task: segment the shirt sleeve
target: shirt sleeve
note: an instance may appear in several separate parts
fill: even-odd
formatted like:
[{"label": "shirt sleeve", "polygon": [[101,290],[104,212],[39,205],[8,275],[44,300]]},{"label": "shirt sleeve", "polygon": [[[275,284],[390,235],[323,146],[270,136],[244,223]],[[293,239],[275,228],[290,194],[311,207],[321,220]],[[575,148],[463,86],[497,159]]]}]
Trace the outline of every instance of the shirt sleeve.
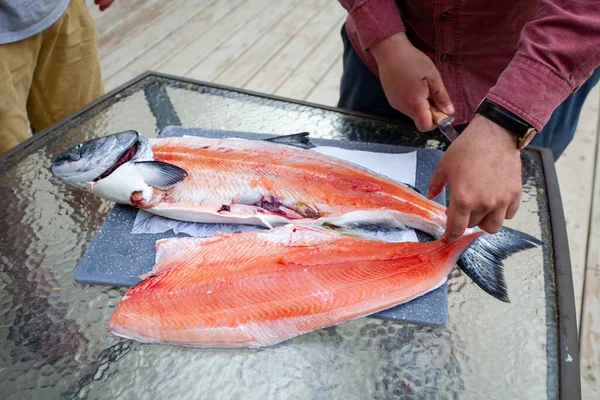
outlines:
[{"label": "shirt sleeve", "polygon": [[524,27],[521,33],[517,54],[499,77],[495,86],[491,88],[486,97],[508,109],[522,118],[539,130],[545,125],[554,110],[591,75],[600,62],[600,0],[542,0],[535,18]]},{"label": "shirt sleeve", "polygon": [[348,21],[355,27],[362,49],[366,51],[374,44],[396,33],[404,32],[405,28],[401,18],[400,12],[394,0],[338,0],[343,7],[348,11],[349,15]]}]

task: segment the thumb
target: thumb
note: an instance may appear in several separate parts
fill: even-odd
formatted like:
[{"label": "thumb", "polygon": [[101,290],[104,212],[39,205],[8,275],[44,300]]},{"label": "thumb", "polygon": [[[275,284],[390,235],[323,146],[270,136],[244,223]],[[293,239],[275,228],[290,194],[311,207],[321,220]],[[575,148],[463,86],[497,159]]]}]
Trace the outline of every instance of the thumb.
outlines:
[{"label": "thumb", "polygon": [[444,85],[440,75],[437,71],[428,78],[428,82],[430,91],[430,96],[437,108],[442,111],[449,115],[454,114],[455,110],[448,93]]},{"label": "thumb", "polygon": [[431,177],[426,195],[427,199],[432,199],[439,195],[445,187],[447,180],[446,173],[443,164],[439,163],[436,169]]}]

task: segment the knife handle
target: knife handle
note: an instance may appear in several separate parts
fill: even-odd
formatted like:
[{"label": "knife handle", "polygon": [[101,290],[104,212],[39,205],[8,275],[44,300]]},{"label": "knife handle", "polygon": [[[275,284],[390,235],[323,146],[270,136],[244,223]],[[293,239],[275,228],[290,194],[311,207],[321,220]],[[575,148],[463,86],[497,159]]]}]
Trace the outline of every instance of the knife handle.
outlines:
[{"label": "knife handle", "polygon": [[434,123],[437,125],[440,125],[442,121],[446,119],[451,118],[450,116],[446,114],[441,111],[436,107],[432,105],[430,105],[430,109],[432,113]]}]

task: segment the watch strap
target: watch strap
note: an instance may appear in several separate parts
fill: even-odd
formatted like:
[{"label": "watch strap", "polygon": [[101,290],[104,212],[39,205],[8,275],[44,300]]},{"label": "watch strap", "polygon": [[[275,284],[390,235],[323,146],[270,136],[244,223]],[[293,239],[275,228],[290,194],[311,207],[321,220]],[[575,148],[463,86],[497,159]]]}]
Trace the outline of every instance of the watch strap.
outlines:
[{"label": "watch strap", "polygon": [[475,112],[482,115],[506,129],[517,136],[521,139],[525,138],[532,127],[530,124],[515,114],[503,107],[487,99],[484,99]]}]

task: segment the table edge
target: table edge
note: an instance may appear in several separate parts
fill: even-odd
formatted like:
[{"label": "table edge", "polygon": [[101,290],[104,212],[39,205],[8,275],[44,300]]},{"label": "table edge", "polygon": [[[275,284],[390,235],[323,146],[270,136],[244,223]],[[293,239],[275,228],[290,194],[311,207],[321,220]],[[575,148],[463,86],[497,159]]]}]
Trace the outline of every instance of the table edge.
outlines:
[{"label": "table edge", "polygon": [[549,188],[560,188],[553,155],[550,149],[538,147],[533,147],[541,156],[546,186],[546,194],[548,201],[550,225],[552,231],[553,251],[552,256],[554,260],[558,314],[558,339],[559,349],[558,353],[559,379],[559,399],[581,399],[581,388],[579,354],[579,345],[572,270],[565,217],[560,190],[549,190]]}]

